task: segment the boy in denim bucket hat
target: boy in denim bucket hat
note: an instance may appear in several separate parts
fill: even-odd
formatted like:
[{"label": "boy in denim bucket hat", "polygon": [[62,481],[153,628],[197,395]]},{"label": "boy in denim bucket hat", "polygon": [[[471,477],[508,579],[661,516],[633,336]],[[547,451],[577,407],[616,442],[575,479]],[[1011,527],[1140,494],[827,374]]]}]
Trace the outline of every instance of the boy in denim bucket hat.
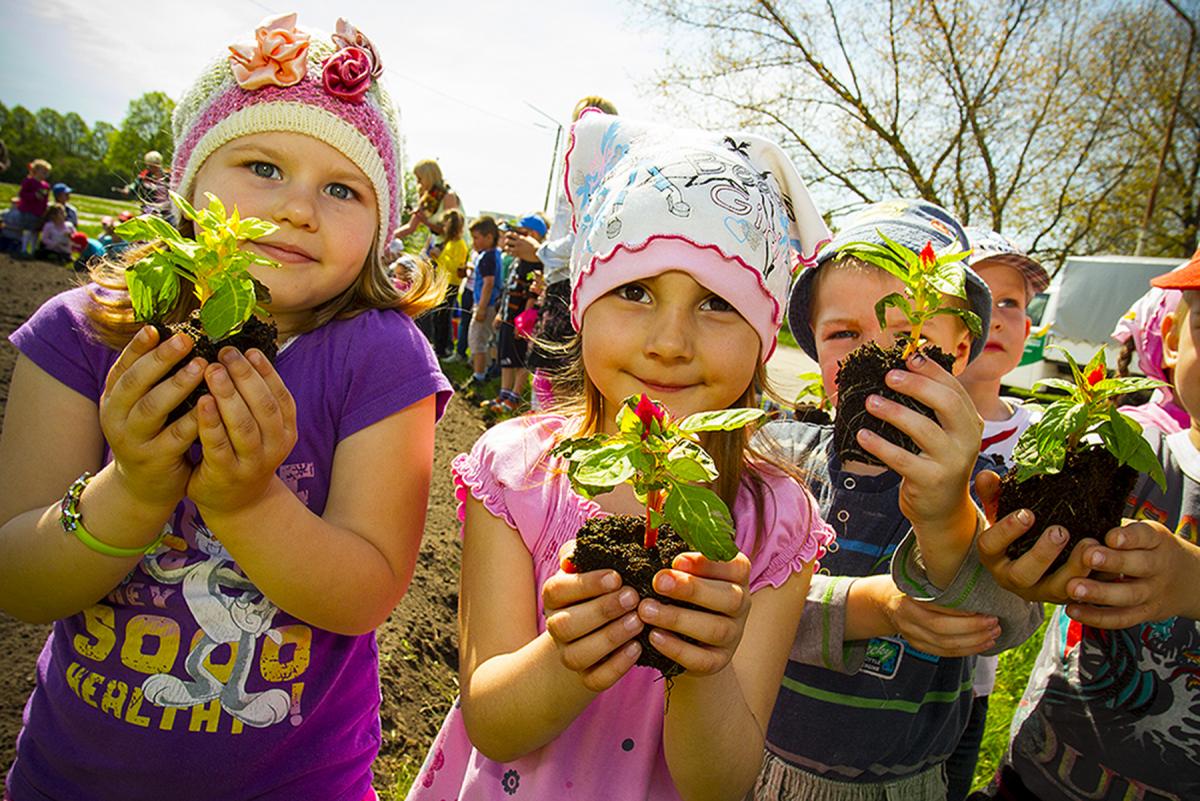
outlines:
[{"label": "boy in denim bucket hat", "polygon": [[[972,543],[986,524],[968,491],[972,476],[991,463],[978,457],[981,423],[969,397],[953,375],[918,353],[887,377],[888,386],[925,404],[936,413],[936,423],[897,403],[876,396],[867,410],[912,436],[921,452],[916,458],[868,431],[858,433],[858,442],[887,466],[841,461],[834,447],[832,426],[792,421],[776,421],[763,429],[807,475],[821,514],[837,532],[837,547],[823,559],[821,575],[814,575],[767,734],[766,757],[754,791],[755,800],[809,798],[825,801],[945,801],[947,789],[943,766],[965,727],[971,707],[971,677],[977,652],[997,652],[1022,642],[1040,622],[1040,609],[997,587],[980,566]],[[899,280],[876,267],[838,254],[850,242],[883,242],[880,233],[918,253],[928,242],[939,254],[969,249],[961,225],[944,209],[923,201],[900,200],[873,205],[852,219],[791,286],[788,322],[800,346],[820,363],[827,394],[834,396],[838,362],[859,344],[903,330],[897,323],[881,330],[874,312],[875,301],[899,289]],[[922,334],[953,356],[958,370],[982,350],[956,316],[941,315],[926,323]],[[985,284],[967,269],[967,305],[988,324],[992,300]],[[839,720],[838,726],[813,725],[820,720]]]}]

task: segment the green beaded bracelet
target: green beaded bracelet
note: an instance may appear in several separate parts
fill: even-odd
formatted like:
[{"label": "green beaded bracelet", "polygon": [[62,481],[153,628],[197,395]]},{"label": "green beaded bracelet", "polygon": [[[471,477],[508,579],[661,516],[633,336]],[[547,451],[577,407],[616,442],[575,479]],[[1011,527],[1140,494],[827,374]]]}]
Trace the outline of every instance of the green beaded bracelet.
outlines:
[{"label": "green beaded bracelet", "polygon": [[153,542],[144,548],[122,548],[109,545],[99,540],[86,530],[82,523],[81,516],[78,510],[78,504],[84,489],[93,476],[90,472],[85,472],[70,485],[60,504],[60,523],[65,533],[72,534],[84,545],[95,552],[112,557],[124,558],[148,554],[156,550],[166,533],[166,527]]}]

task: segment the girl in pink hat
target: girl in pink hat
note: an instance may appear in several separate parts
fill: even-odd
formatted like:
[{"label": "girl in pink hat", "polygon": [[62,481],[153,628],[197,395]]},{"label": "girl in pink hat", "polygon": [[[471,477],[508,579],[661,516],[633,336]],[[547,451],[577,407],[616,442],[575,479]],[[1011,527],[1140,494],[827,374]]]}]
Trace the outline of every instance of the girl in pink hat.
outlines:
[{"label": "girl in pink hat", "polygon": [[[592,111],[583,115],[573,128],[565,172],[576,237],[570,267],[578,392],[554,412],[519,418],[495,426],[452,464],[464,518],[460,624],[460,699],[450,712],[411,789],[409,799],[488,798],[740,799],[749,790],[761,763],[765,730],[809,578],[831,537],[810,496],[788,468],[750,449],[748,431],[718,432],[705,441],[722,472],[713,488],[732,510],[739,554],[730,562],[709,561],[697,553],[684,554],[655,576],[655,591],[681,604],[642,599],[611,570],[565,573],[560,561],[584,521],[599,515],[645,511],[627,485],[589,501],[573,490],[554,446],[569,436],[612,432],[624,398],[641,392],[661,401],[673,417],[756,404],[797,253],[810,258],[828,233],[791,163],[777,147],[758,137],[659,129]],[[651,646],[683,666],[669,697],[656,669],[636,666],[642,647],[634,638],[646,628]]]},{"label": "girl in pink hat", "polygon": [[[4,796],[12,801],[124,801],[135,798],[208,799],[374,799],[371,766],[380,745],[378,656],[373,632],[406,592],[422,534],[432,463],[434,425],[451,393],[430,348],[410,318],[436,303],[429,276],[417,276],[406,295],[396,292],[381,257],[402,205],[400,137],[395,110],[378,82],[383,65],[369,39],[342,19],[332,37],[299,29],[294,14],[263,21],[251,43],[232,45],[202,73],[175,110],[173,180],[179,196],[202,207],[207,192],[241,215],[271,222],[277,230],[240,246],[260,258],[249,270],[271,293],[263,303],[278,327],[278,356],[273,365],[259,349],[223,348],[212,360],[199,357],[186,333],[162,340],[154,327],[134,323],[121,264],[109,264],[87,285],[52,298],[11,337],[19,352],[0,452],[0,609],[21,619],[54,623],[40,660]],[[170,413],[202,384],[209,392],[178,420]],[[183,290],[168,319],[186,319],[196,299]]]}]

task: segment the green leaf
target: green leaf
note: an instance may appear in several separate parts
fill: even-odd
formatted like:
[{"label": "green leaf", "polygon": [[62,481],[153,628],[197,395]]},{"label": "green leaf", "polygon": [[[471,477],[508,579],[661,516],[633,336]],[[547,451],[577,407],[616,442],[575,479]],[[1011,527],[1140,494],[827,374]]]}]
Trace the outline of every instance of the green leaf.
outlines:
[{"label": "green leaf", "polygon": [[692,414],[680,421],[677,425],[679,430],[688,433],[694,433],[703,431],[734,430],[741,428],[765,417],[765,413],[762,409],[740,408],[715,411],[708,411]]},{"label": "green leaf", "polygon": [[237,332],[251,316],[256,305],[256,300],[253,281],[246,277],[235,277],[221,272],[210,278],[210,287],[213,293],[200,309],[200,321],[206,333],[215,343]]},{"label": "green leaf", "polygon": [[1138,472],[1148,474],[1165,492],[1166,481],[1163,469],[1151,445],[1142,437],[1142,429],[1139,423],[1118,412],[1114,412],[1107,421],[1097,429],[1110,453],[1121,463],[1129,466]]},{"label": "green leaf", "polygon": [[1077,385],[1065,379],[1055,378],[1047,378],[1039,381],[1034,384],[1033,389],[1036,390],[1043,388],[1063,390],[1075,399],[1079,394],[1079,390]]},{"label": "green leaf", "polygon": [[949,306],[945,306],[935,310],[931,316],[941,314],[953,315],[959,317],[967,328],[973,338],[978,338],[983,335],[982,324],[979,316],[970,310]]},{"label": "green leaf", "polygon": [[599,447],[608,440],[608,436],[604,434],[596,434],[588,437],[576,437],[564,440],[554,447],[551,454],[565,459],[569,461],[581,459],[594,449]]},{"label": "green leaf", "polygon": [[[966,298],[965,279],[965,271],[963,265],[956,258],[943,263],[939,263],[929,275],[928,279],[931,286],[935,287],[941,293],[964,299]],[[960,258],[966,254],[954,254]]]},{"label": "green leaf", "polygon": [[663,508],[663,515],[689,546],[713,561],[727,561],[735,557],[738,551],[733,539],[734,528],[731,515],[725,504],[716,493],[706,488],[685,484],[675,485],[667,496]]},{"label": "green leaf", "polygon": [[1107,373],[1106,356],[1105,347],[1101,347],[1091,358],[1082,372],[1085,377],[1091,375],[1093,371],[1099,368],[1104,368]]},{"label": "green leaf", "polygon": [[593,487],[614,487],[632,478],[636,471],[628,455],[638,446],[632,443],[618,442],[613,444],[603,446],[589,453],[581,460],[574,464],[574,470],[570,472],[572,480]]},{"label": "green leaf", "polygon": [[195,221],[198,215],[194,207],[184,198],[180,195],[172,191],[170,197],[174,204],[179,207],[184,217]]},{"label": "green leaf", "polygon": [[125,269],[125,277],[136,320],[151,321],[157,320],[171,309],[178,297],[180,289],[179,279],[168,256],[162,252],[156,251]]},{"label": "green leaf", "polygon": [[247,218],[240,221],[236,229],[236,235],[239,240],[251,240],[263,237],[271,234],[278,230],[279,226],[270,222],[254,218]]},{"label": "green leaf", "polygon": [[1031,427],[1037,432],[1035,435],[1039,443],[1058,440],[1064,443],[1074,435],[1081,435],[1088,425],[1089,419],[1089,409],[1086,404],[1062,401],[1050,405],[1045,411],[1040,421]]},{"label": "green leaf", "polygon": [[909,322],[914,325],[917,321],[909,299],[900,293],[890,293],[879,300],[875,305],[875,314],[881,329],[887,329],[886,310],[890,307],[899,308]]},{"label": "green leaf", "polygon": [[643,429],[642,423],[640,419],[634,411],[627,403],[623,403],[620,408],[616,417],[616,422],[619,430],[624,434],[634,434],[640,436]]},{"label": "green leaf", "polygon": [[1096,384],[1092,390],[1094,397],[1105,398],[1168,386],[1165,382],[1155,379],[1143,377],[1114,377],[1104,379]]},{"label": "green leaf", "polygon": [[669,474],[680,481],[689,482],[706,482],[715,480],[719,475],[715,464],[707,452],[697,444],[683,439],[667,454],[666,467]]}]

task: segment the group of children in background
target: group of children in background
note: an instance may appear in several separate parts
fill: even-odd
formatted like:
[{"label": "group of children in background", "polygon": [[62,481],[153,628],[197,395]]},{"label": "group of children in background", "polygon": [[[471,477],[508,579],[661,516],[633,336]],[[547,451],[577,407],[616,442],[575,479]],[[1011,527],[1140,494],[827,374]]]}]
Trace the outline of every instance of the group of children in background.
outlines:
[{"label": "group of children in background", "polygon": [[[436,423],[450,394],[431,343],[413,317],[447,304],[443,284],[470,283],[468,340],[475,380],[484,378],[497,309],[502,309],[500,357],[510,395],[521,392],[519,330],[539,293],[573,326],[569,348],[547,350],[567,371],[549,408],[493,426],[451,467],[464,528],[459,603],[459,693],[412,786],[409,799],[811,799],[815,801],[937,801],[966,795],[987,703],[979,659],[1023,642],[1055,605],[1001,771],[983,797],[1009,799],[1200,798],[1200,548],[1195,544],[1200,488],[1200,255],[1154,284],[1183,294],[1131,319],[1131,340],[1174,386],[1151,402],[1186,428],[1167,435],[1146,429],[1169,477],[1165,493],[1142,477],[1127,512],[1138,520],[1078,546],[1081,557],[1047,573],[1065,538],[1052,527],[1030,553],[1010,561],[1003,546],[1039,524],[1026,510],[989,520],[995,475],[1030,416],[998,391],[1030,328],[1023,310],[1047,274],[1003,236],[964,227],[931,202],[899,200],[869,206],[832,237],[790,160],[776,144],[748,133],[671,130],[581,108],[565,158],[568,241],[537,217],[521,219],[508,246],[518,258],[505,276],[500,225],[487,217],[470,222],[473,276],[451,234],[463,224],[449,209],[431,253],[445,283],[417,261],[396,285],[384,258],[402,207],[400,132],[371,39],[342,19],[331,37],[297,27],[295,14],[269,19],[205,70],[175,111],[175,189],[194,202],[205,190],[280,229],[243,247],[285,265],[251,270],[272,292],[265,304],[279,327],[279,358],[225,348],[211,361],[192,354],[190,338],[132,324],[118,261],[92,271],[95,283],[54,297],[11,337],[19,351],[0,448],[0,608],[23,619],[52,621],[4,799],[375,799],[370,768],[379,746],[379,663],[372,633],[406,593],[424,526]],[[570,556],[577,529],[594,516],[647,513],[628,484],[589,500],[573,490],[556,446],[568,437],[614,432],[624,398],[647,392],[673,416],[758,405],[771,388],[764,367],[785,317],[798,344],[819,363],[826,393],[836,399],[838,362],[862,342],[892,343],[904,326],[895,307],[881,326],[874,308],[900,281],[843,250],[886,237],[914,250],[971,251],[965,304],[984,322],[978,337],[956,316],[935,317],[923,333],[954,359],[948,371],[917,352],[887,385],[932,409],[934,419],[874,395],[866,410],[914,439],[914,455],[863,429],[856,442],[883,465],[838,459],[828,426],[787,420],[702,437],[721,473],[713,488],[731,510],[739,555],[725,563],[687,552],[653,577],[660,599],[642,598],[611,569],[577,573]],[[635,663],[647,642],[685,668],[671,683]],[[567,249],[566,276],[551,275],[549,245]],[[199,386],[209,393],[181,417],[170,412]],[[184,319],[195,301],[181,294],[172,313]]]},{"label": "group of children in background", "polygon": [[[114,232],[116,221],[107,215],[101,219],[102,235],[98,238],[90,237],[80,229],[78,211],[70,202],[72,187],[60,181],[51,186],[48,179],[53,166],[43,159],[36,159],[29,164],[27,177],[22,181],[17,194],[11,199],[9,209],[0,216],[0,251],[22,259],[38,258],[71,265],[79,271],[85,271],[90,264],[109,255],[116,255],[127,246]],[[133,217],[130,212],[122,212],[121,221]]]}]

